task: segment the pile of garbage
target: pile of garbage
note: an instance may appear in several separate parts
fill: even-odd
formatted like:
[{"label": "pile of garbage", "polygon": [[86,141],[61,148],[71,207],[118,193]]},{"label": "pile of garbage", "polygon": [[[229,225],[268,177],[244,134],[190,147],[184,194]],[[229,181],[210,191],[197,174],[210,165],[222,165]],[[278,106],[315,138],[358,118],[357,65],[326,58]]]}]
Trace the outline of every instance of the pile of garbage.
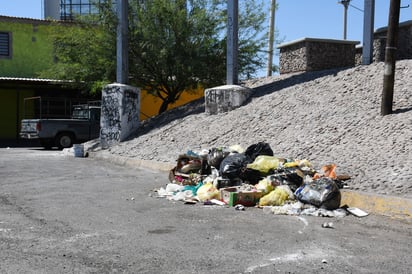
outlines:
[{"label": "pile of garbage", "polygon": [[175,201],[182,201],[189,204],[202,203],[206,205],[217,205],[233,207],[243,211],[246,207],[255,206],[263,208],[265,212],[290,215],[337,216],[346,216],[346,210],[340,208],[341,198],[340,189],[344,187],[344,182],[349,176],[337,176],[335,170],[337,165],[333,164],[324,165],[320,170],[315,170],[310,162],[306,159],[300,160],[275,157],[273,151],[268,143],[260,142],[249,146],[245,151],[241,146],[221,147],[216,147],[198,152],[191,150],[179,156],[175,167],[169,172],[169,182],[166,187],[157,190],[158,195]]}]

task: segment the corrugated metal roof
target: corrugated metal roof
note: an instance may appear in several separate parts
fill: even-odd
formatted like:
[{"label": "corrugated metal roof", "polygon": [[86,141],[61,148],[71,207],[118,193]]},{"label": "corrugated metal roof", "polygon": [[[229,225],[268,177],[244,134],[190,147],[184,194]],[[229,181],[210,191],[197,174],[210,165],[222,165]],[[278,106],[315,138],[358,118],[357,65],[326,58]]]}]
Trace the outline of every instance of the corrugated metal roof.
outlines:
[{"label": "corrugated metal roof", "polygon": [[51,83],[74,83],[74,81],[72,80],[61,80],[55,79],[37,78],[31,78],[13,77],[0,77],[0,81],[21,82],[32,82]]}]

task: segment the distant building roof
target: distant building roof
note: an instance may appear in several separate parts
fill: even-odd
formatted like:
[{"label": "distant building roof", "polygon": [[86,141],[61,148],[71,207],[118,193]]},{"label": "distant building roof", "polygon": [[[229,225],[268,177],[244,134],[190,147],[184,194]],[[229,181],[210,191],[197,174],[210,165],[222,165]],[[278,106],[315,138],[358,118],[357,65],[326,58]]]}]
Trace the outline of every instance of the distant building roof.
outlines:
[{"label": "distant building roof", "polygon": [[17,17],[0,15],[0,22],[6,22],[19,23],[38,24],[42,24],[46,25],[55,22],[67,24],[70,24],[74,22],[70,21],[64,21],[52,19],[37,19],[33,18]]},{"label": "distant building roof", "polygon": [[74,81],[70,80],[47,79],[43,78],[31,78],[13,77],[0,77],[0,83],[5,83],[3,82],[12,83],[24,83],[28,84],[33,83],[52,84],[65,84],[74,83]]},{"label": "distant building roof", "polygon": [[53,21],[57,21],[55,20],[48,20],[29,18],[22,17],[6,16],[0,15],[0,21],[5,22],[20,22],[35,23],[33,22],[40,23],[45,23],[47,24]]}]

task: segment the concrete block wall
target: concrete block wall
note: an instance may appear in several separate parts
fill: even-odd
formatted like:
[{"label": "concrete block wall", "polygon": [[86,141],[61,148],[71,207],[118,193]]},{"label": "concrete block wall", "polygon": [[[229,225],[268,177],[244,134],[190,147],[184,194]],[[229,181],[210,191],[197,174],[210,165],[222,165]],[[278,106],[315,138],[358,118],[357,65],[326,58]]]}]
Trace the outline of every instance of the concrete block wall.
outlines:
[{"label": "concrete block wall", "polygon": [[280,53],[280,74],[285,73],[305,71],[313,71],[343,67],[350,67],[355,65],[355,47],[360,41],[337,40],[329,39],[303,38],[291,42],[279,45]]},{"label": "concrete block wall", "polygon": [[[398,47],[396,55],[397,55],[397,60],[408,59],[412,59],[412,20],[406,21],[399,24],[398,37]],[[378,29],[374,32],[373,51],[373,60],[376,62],[380,62],[385,60],[385,54],[387,31],[387,27],[382,28]]]},{"label": "concrete block wall", "polygon": [[205,112],[208,114],[215,114],[227,112],[239,107],[250,97],[252,91],[249,88],[236,85],[225,85],[212,88],[206,89],[204,94],[205,100]]},{"label": "concrete block wall", "polygon": [[101,125],[100,138],[103,147],[126,140],[130,135],[138,129],[140,122],[140,89],[130,86],[116,83],[105,86],[102,92]]}]

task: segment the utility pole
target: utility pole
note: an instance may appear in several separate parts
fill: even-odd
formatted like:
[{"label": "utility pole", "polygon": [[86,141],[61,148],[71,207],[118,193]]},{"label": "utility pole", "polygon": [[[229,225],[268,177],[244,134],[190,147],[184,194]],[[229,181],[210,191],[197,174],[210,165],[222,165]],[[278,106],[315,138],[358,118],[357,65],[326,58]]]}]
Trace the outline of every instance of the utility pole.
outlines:
[{"label": "utility pole", "polygon": [[396,59],[396,54],[398,43],[398,30],[399,26],[400,6],[400,0],[390,0],[390,7],[388,23],[387,36],[385,54],[384,77],[383,87],[381,107],[381,115],[383,116],[392,113],[393,98],[394,88],[395,71]]},{"label": "utility pole", "polygon": [[128,0],[117,0],[117,12],[118,20],[116,46],[116,53],[117,57],[116,58],[117,64],[116,75],[116,79],[117,83],[128,84]]},{"label": "utility pole", "polygon": [[238,0],[228,0],[227,7],[228,12],[227,25],[227,56],[226,54],[227,60],[227,85],[234,85],[238,84]]},{"label": "utility pole", "polygon": [[343,39],[346,40],[347,38],[347,13],[348,7],[350,3],[351,0],[342,0],[339,2],[337,2],[343,5],[344,7],[344,24]]},{"label": "utility pole", "polygon": [[275,28],[275,16],[276,4],[276,0],[271,0],[270,19],[269,36],[268,55],[267,74],[268,77],[272,75],[273,57],[274,36]]},{"label": "utility pole", "polygon": [[362,64],[364,65],[368,65],[372,63],[373,59],[373,42],[374,22],[375,4],[375,0],[364,0],[364,17],[363,36],[362,59]]}]

